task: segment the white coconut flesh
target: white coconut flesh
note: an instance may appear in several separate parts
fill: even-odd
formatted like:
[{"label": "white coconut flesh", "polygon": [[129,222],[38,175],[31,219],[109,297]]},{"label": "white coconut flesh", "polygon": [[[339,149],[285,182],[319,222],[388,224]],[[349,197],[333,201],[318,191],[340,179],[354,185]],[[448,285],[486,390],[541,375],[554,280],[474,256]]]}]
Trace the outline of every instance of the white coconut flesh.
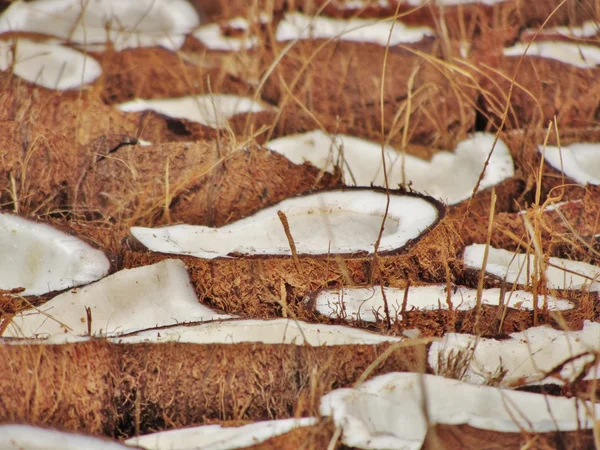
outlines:
[{"label": "white coconut flesh", "polygon": [[127,446],[116,442],[79,434],[64,432],[56,430],[37,427],[29,425],[12,424],[10,425],[0,425],[0,448],[3,450],[79,450],[83,449],[90,450],[131,450],[132,446]]},{"label": "white coconut flesh", "polygon": [[[489,133],[476,133],[459,143],[453,152],[441,151],[435,154],[431,160],[427,161],[411,155],[405,155],[390,146],[384,147],[389,187],[396,187],[405,181],[413,190],[425,193],[450,204],[455,204],[469,198],[472,194],[490,152],[494,144],[494,135]],[[385,186],[385,178],[383,170],[381,144],[345,135],[329,135],[320,130],[316,130],[307,133],[282,137],[269,142],[264,146],[283,155],[296,164],[309,163],[322,170],[333,173],[335,166],[342,168],[345,184],[360,186]],[[504,142],[498,139],[479,187],[479,191],[495,185],[515,175],[512,155]]]},{"label": "white coconut flesh", "polygon": [[105,276],[109,271],[110,263],[104,253],[96,249],[74,236],[61,232],[49,225],[29,220],[7,213],[0,213],[0,281],[0,289],[5,290],[24,288],[20,295],[40,295],[53,291],[57,291],[93,282]]},{"label": "white coconut flesh", "polygon": [[219,228],[212,228],[204,226],[176,225],[159,228],[131,227],[131,234],[150,250],[165,253],[189,255],[208,259],[227,256],[233,253],[248,255],[291,255],[290,245],[278,214],[279,210],[285,214],[298,254],[316,255],[337,254],[350,254],[360,252],[372,253],[385,217],[385,224],[378,251],[387,252],[400,249],[410,240],[416,238],[438,219],[438,208],[425,199],[414,196],[390,194],[389,208],[386,215],[386,192],[363,189],[329,191],[288,199],[248,217]]},{"label": "white coconut flesh", "polygon": [[556,60],[576,67],[585,69],[594,68],[600,64],[600,47],[592,45],[588,45],[575,43],[554,41],[541,41],[543,42],[519,43],[512,47],[503,49],[503,54],[506,56],[520,57],[524,54],[530,57],[538,57]]},{"label": "white coconut flesh", "polygon": [[529,29],[524,32],[528,35],[532,35],[536,34],[539,36],[555,35],[557,34],[561,36],[575,38],[582,38],[593,37],[600,33],[600,22],[592,21],[587,21],[579,26],[567,26],[545,27],[542,29]]},{"label": "white coconut flesh", "polygon": [[572,179],[581,184],[591,184],[596,185],[600,184],[600,143],[577,143],[562,147],[547,146],[544,150],[543,146],[539,146],[539,152],[543,154],[546,162],[559,171],[563,171],[564,175]]},{"label": "white coconut flesh", "polygon": [[317,422],[317,418],[301,418],[299,419],[283,419],[259,422],[237,427],[223,427],[219,425],[210,425],[159,432],[132,438],[125,441],[126,445],[135,445],[148,450],[186,450],[190,449],[203,450],[229,450],[248,447],[265,441],[270,438],[284,434],[296,428],[310,426]]},{"label": "white coconut flesh", "polygon": [[[556,431],[572,431],[592,428],[595,418],[600,412],[600,405],[573,398],[553,397],[540,394],[515,391],[486,386],[479,386],[437,376],[412,373],[389,373],[375,378],[356,388],[337,389],[321,398],[320,414],[333,417],[335,424],[343,430],[342,442],[349,446],[367,449],[421,449],[430,423],[455,425],[466,424],[472,427],[493,431],[517,433],[528,432],[538,433]],[[428,421],[425,416],[423,405],[427,401]]]},{"label": "white coconut flesh", "polygon": [[29,32],[54,36],[80,45],[112,43],[117,51],[129,48],[159,46],[172,50],[178,50],[183,44],[185,35],[199,24],[198,15],[190,3],[184,0],[139,0],[135,1],[113,0],[84,0],[80,1],[62,0],[38,0],[30,2],[16,1],[0,16],[0,33],[15,31]]},{"label": "white coconut flesh", "polygon": [[149,328],[188,322],[195,322],[228,318],[232,316],[220,314],[199,303],[184,263],[179,260],[165,260],[156,264],[118,272],[90,285],[61,294],[36,309],[22,312],[14,316],[4,335],[8,337],[37,338],[53,338],[54,342],[88,334],[88,318],[85,311],[88,307],[91,314],[91,336],[113,336]]},{"label": "white coconut flesh", "polygon": [[385,336],[354,328],[335,325],[314,324],[282,318],[270,320],[241,320],[219,321],[191,326],[179,326],[139,332],[129,336],[125,336],[113,339],[116,343],[175,342],[199,344],[234,344],[248,342],[254,342],[268,344],[287,344],[321,346],[362,344],[367,345],[373,345],[388,342],[397,342],[403,339],[391,336]]},{"label": "white coconut flesh", "polygon": [[[448,310],[448,299],[454,310],[462,311],[473,309],[477,303],[477,290],[464,287],[454,287],[447,296],[446,285],[410,286],[407,294],[406,289],[383,287],[379,286],[369,287],[351,287],[338,290],[327,290],[319,292],[315,300],[315,308],[320,313],[335,318],[343,318],[373,322],[386,317],[385,308],[386,302],[391,318],[401,318],[404,299],[406,298],[406,311],[417,310],[421,311],[442,310]],[[504,305],[509,307],[526,310],[533,310],[535,297],[531,292],[519,291],[506,292],[503,296],[499,288],[482,290],[481,304],[495,306]],[[573,305],[569,301],[548,296],[548,310],[561,311],[572,309]],[[538,303],[541,307],[544,301],[543,296],[538,296]]]},{"label": "white coconut flesh", "polygon": [[[576,380],[580,375],[585,375],[584,379],[595,379],[600,375],[595,368],[584,374],[585,366],[594,360],[594,352],[600,351],[600,325],[586,320],[582,331],[568,331],[556,330],[546,326],[542,326],[511,334],[509,339],[503,340],[480,338],[473,335],[449,333],[440,340],[433,343],[429,352],[428,361],[434,372],[442,375],[447,368],[447,363],[459,355],[463,355],[466,366],[463,381],[478,384],[485,384],[493,380],[500,381],[501,385],[509,387],[545,383],[562,384]],[[568,359],[582,355],[563,366],[558,375],[549,373]]]},{"label": "white coconut flesh", "polygon": [[[237,17],[223,24],[213,23],[200,26],[191,34],[204,45],[211,50],[224,51],[239,51],[243,49],[249,49],[258,45],[258,38],[249,34],[250,28],[250,24],[245,18]],[[234,28],[243,34],[238,37],[227,36],[223,32],[223,26]]]},{"label": "white coconut flesh", "polygon": [[[600,278],[600,267],[581,262],[552,257],[544,263],[548,288],[566,290],[597,289]],[[535,258],[533,254],[517,253],[501,249],[497,249],[490,246],[485,271],[500,278],[504,279],[508,282],[523,285],[530,285],[534,276],[539,279],[540,275],[535,269]],[[463,259],[467,267],[478,270],[482,270],[485,248],[485,244],[473,244],[465,248]]]},{"label": "white coconut flesh", "polygon": [[317,16],[309,16],[299,13],[293,12],[286,14],[277,27],[275,37],[276,41],[293,41],[303,39],[333,39],[376,44],[383,46],[389,45],[393,46],[405,43],[412,43],[420,41],[429,36],[434,36],[434,31],[428,27],[409,27],[397,21],[369,19],[339,19]]},{"label": "white coconut flesh", "polygon": [[47,42],[36,42],[26,39],[17,39],[9,41],[0,41],[0,71],[11,70],[17,76],[29,82],[49,89],[64,90],[77,88],[92,82],[102,73],[100,65],[96,60],[82,53],[57,43]]},{"label": "white coconut flesh", "polygon": [[269,110],[272,108],[262,102],[253,100],[249,98],[226,94],[216,94],[212,95],[193,96],[165,99],[137,99],[117,105],[118,109],[125,112],[133,112],[152,111],[172,118],[189,120],[214,128],[224,128],[227,124],[227,120],[238,114],[247,113],[256,113]]}]

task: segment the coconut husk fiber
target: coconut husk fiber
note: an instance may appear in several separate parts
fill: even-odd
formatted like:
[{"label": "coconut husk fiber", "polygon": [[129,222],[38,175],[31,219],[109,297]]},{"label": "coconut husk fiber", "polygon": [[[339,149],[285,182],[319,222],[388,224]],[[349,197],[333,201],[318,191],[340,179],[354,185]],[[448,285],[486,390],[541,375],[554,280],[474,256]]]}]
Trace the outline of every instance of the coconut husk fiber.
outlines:
[{"label": "coconut husk fiber", "polygon": [[322,172],[307,164],[297,166],[283,156],[252,144],[246,145],[223,140],[160,144],[149,146],[123,146],[96,163],[83,180],[77,205],[106,219],[116,220],[121,224],[152,226],[180,222],[213,226],[220,226],[249,215],[265,207],[289,197],[315,189],[337,185],[337,177]]},{"label": "coconut husk fiber", "polygon": [[[284,345],[242,344],[199,345],[175,343],[151,344],[112,344],[102,341],[91,341],[82,343],[58,345],[0,345],[0,421],[34,424],[115,437],[121,437],[219,420],[263,420],[317,414],[319,398],[333,389],[353,385],[389,345],[365,346],[358,345],[323,347]],[[369,376],[396,371],[416,370],[415,350],[407,347],[396,350],[372,371]]]},{"label": "coconut husk fiber", "polygon": [[[381,139],[381,73],[385,56],[385,47],[376,44],[341,41],[303,40],[297,42],[281,59],[267,81],[262,92],[263,99],[278,106],[281,110],[280,117],[284,118],[288,108],[308,110],[318,122],[334,121],[340,124],[340,129],[352,129],[355,136],[370,139]],[[383,134],[390,140],[403,135],[403,130],[407,124],[408,98],[411,91],[410,108],[406,142],[442,148],[453,148],[457,141],[464,138],[475,122],[475,105],[476,91],[472,88],[478,75],[465,75],[467,72],[453,73],[451,68],[438,58],[418,55],[436,53],[437,43],[428,38],[417,45],[392,47],[387,56],[384,92],[384,109]],[[276,43],[281,49],[285,43]]]}]

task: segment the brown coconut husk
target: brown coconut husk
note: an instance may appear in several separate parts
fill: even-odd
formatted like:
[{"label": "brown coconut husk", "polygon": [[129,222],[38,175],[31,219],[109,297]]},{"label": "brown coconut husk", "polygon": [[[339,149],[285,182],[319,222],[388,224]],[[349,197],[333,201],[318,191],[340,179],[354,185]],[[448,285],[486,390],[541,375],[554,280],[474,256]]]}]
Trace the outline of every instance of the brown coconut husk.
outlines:
[{"label": "brown coconut husk", "polygon": [[336,178],[307,164],[297,166],[282,156],[251,144],[235,143],[223,140],[160,144],[147,147],[137,146],[123,146],[95,164],[83,180],[77,204],[107,219],[115,220],[122,225],[154,226],[179,222],[212,226],[220,226],[251,214],[260,209],[289,197],[317,188],[336,185]]},{"label": "brown coconut husk", "polygon": [[[389,345],[320,347],[283,345],[245,344],[198,345],[173,343],[129,345],[93,341],[84,343],[57,345],[4,345],[0,347],[0,370],[4,375],[0,381],[0,421],[26,423],[117,437],[129,436],[218,420],[263,420],[317,414],[320,397],[333,389],[354,385]],[[414,349],[400,348],[375,367],[368,377],[395,371],[416,369]]]},{"label": "brown coconut husk", "polygon": [[[428,197],[439,209],[439,220],[417,239],[391,253],[376,255],[299,255],[297,260],[291,256],[272,256],[220,258],[209,260],[185,256],[176,256],[187,264],[193,282],[201,301],[227,312],[248,314],[254,317],[272,317],[290,313],[302,318],[309,318],[313,316],[299,302],[313,291],[329,287],[339,287],[347,285],[369,285],[376,283],[404,288],[408,282],[421,282],[443,283],[447,281],[449,271],[448,267],[463,248],[454,226],[454,221],[445,217],[444,206]],[[148,251],[131,236],[125,243],[123,265],[128,268],[151,264],[173,256]],[[394,196],[400,191],[391,191]]]},{"label": "brown coconut husk", "polygon": [[[382,134],[381,127],[380,94],[381,73],[385,54],[385,47],[374,44],[341,41],[303,40],[296,43],[279,62],[267,81],[262,92],[263,99],[276,104],[281,109],[280,120],[288,120],[286,114],[295,114],[297,110],[309,111],[316,123],[335,123],[340,131],[352,130],[351,134],[360,137],[379,140]],[[384,97],[384,134],[387,140],[401,139],[406,122],[405,111],[408,107],[408,96],[411,74],[416,71],[412,88],[410,115],[406,142],[442,148],[453,148],[457,141],[465,137],[475,120],[475,92],[476,76],[463,76],[458,73],[452,73],[452,69],[441,60],[434,57],[419,56],[416,52],[427,54],[435,53],[436,43],[430,39],[421,43],[408,46],[398,46],[391,49],[387,56]],[[284,43],[276,43],[276,48],[283,48]],[[367,86],[364,80],[371,80]]]},{"label": "brown coconut husk", "polygon": [[600,101],[600,69],[583,69],[551,59],[538,57],[506,57],[502,55],[502,47],[496,47],[474,55],[484,76],[482,81],[483,105],[483,112],[494,128],[500,125],[512,79],[516,76],[515,80],[516,84],[512,92],[511,105],[506,123],[506,129],[529,128],[545,128],[550,121],[556,118],[559,128],[589,128],[598,124],[597,112]]}]

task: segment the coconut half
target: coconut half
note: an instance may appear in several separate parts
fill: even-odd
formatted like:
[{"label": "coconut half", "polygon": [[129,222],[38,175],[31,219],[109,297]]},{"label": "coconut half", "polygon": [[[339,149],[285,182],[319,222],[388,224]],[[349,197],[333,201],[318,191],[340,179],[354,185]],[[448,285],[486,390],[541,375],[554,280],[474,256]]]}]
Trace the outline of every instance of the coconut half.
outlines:
[{"label": "coconut half", "polygon": [[0,213],[0,272],[0,289],[9,290],[24,288],[22,295],[40,295],[53,291],[57,291],[93,282],[105,276],[110,268],[110,263],[104,253],[96,249],[74,236],[61,232],[49,225],[28,220],[18,216],[6,213]]},{"label": "coconut half", "polygon": [[[236,17],[224,23],[212,23],[200,26],[194,31],[192,35],[210,50],[225,51],[239,51],[243,49],[250,49],[254,47],[258,44],[258,40],[257,36],[250,35],[250,24],[247,19],[240,17]],[[241,32],[241,36],[228,36],[223,31],[223,27],[228,28],[232,28]],[[265,14],[259,19],[263,24],[271,20]]]},{"label": "coconut half", "polygon": [[219,228],[212,228],[204,226],[176,225],[159,228],[131,227],[131,234],[149,249],[156,252],[188,255],[208,259],[228,256],[232,254],[253,255],[291,255],[290,244],[278,213],[284,214],[298,254],[315,255],[369,253],[373,252],[385,215],[385,225],[378,248],[378,252],[389,252],[400,249],[411,240],[415,239],[438,219],[438,209],[434,204],[421,197],[390,193],[386,216],[387,196],[384,191],[364,189],[327,191],[288,199],[248,217]]},{"label": "coconut half", "polygon": [[137,99],[117,105],[118,109],[125,112],[140,112],[149,110],[173,118],[190,120],[214,128],[224,128],[227,124],[227,120],[238,114],[247,113],[256,113],[273,109],[262,102],[253,100],[249,98],[225,94],[213,94],[215,95],[192,96],[169,99]]},{"label": "coconut half", "polygon": [[[3,336],[31,338],[37,337],[52,338],[53,342],[77,340],[77,336],[87,335],[89,330],[93,336],[112,336],[150,328],[181,323],[229,318],[232,316],[220,314],[200,304],[192,286],[184,263],[178,260],[165,260],[153,265],[120,271],[93,284],[61,294],[34,310],[28,310],[15,315]],[[89,324],[85,309],[89,309],[91,316],[91,324]]]},{"label": "coconut half", "polygon": [[[378,318],[385,317],[385,308],[386,300],[391,317],[400,319],[404,298],[407,300],[406,311],[409,312],[414,309],[422,311],[430,310],[448,310],[448,299],[454,310],[462,311],[473,309],[477,303],[477,290],[464,287],[454,287],[448,296],[446,290],[447,285],[411,286],[406,295],[406,289],[386,287],[377,286],[358,288],[351,287],[338,290],[327,290],[319,292],[315,300],[315,307],[318,312],[330,317],[376,322]],[[482,290],[481,304],[495,306],[504,305],[514,308],[526,310],[534,310],[534,296],[531,292],[521,291],[506,292],[503,299],[500,288]],[[548,296],[548,310],[561,311],[572,309],[573,305],[569,301]],[[539,296],[538,304],[543,305],[543,297]]]},{"label": "coconut half", "polygon": [[[437,376],[412,373],[389,373],[375,378],[354,389],[338,389],[322,397],[320,411],[324,416],[332,416],[335,424],[343,430],[343,443],[349,446],[367,449],[386,449],[419,450],[422,446],[430,423],[455,425],[464,424],[481,429],[502,432],[519,433],[528,432],[539,433],[557,431],[572,431],[592,428],[595,418],[600,412],[600,405],[573,398],[553,397],[540,394],[521,392],[486,386],[479,386]],[[423,402],[427,403],[429,417],[425,417]]]},{"label": "coconut half", "polygon": [[[465,366],[462,380],[477,384],[485,384],[493,380],[509,387],[543,383],[564,384],[564,382],[573,382],[589,368],[585,366],[594,360],[594,352],[600,351],[600,325],[586,320],[582,331],[568,331],[556,330],[546,326],[542,326],[511,334],[509,339],[500,341],[493,339],[479,338],[473,335],[449,333],[440,340],[433,343],[429,352],[428,361],[435,374],[443,374],[460,354],[464,360]],[[571,358],[574,359],[563,366],[558,374],[548,375],[552,370]],[[600,374],[596,374],[596,369],[591,369],[584,379],[598,378]],[[581,355],[579,358],[572,358]]]},{"label": "coconut half", "polygon": [[131,450],[132,446],[127,446],[116,442],[95,437],[27,425],[12,424],[10,425],[0,425],[0,448],[3,450],[79,450],[83,449],[90,450]]},{"label": "coconut half", "polygon": [[563,172],[565,176],[569,177],[581,184],[591,184],[596,185],[600,184],[600,143],[576,143],[568,146],[561,147],[547,146],[548,147],[539,146],[539,150],[544,156],[545,161],[557,170]]},{"label": "coconut half", "polygon": [[333,325],[317,324],[282,318],[270,320],[235,320],[209,323],[190,326],[180,326],[139,332],[129,336],[125,336],[113,339],[114,342],[128,344],[143,343],[174,342],[198,344],[233,344],[249,342],[257,342],[267,344],[287,344],[321,346],[362,344],[373,345],[388,342],[399,342],[402,338],[390,336],[385,336],[354,328]]},{"label": "coconut half", "polygon": [[[485,163],[494,143],[494,135],[489,133],[476,133],[459,143],[453,152],[443,151],[436,153],[430,162],[411,155],[403,156],[400,152],[389,146],[384,147],[389,187],[396,187],[405,181],[412,189],[440,199],[448,204],[455,204],[470,197],[481,173],[485,169],[485,173],[479,185],[479,191],[492,186],[514,176],[513,160],[508,147],[498,139],[486,169]],[[333,173],[336,166],[341,168],[345,183],[349,185],[364,186],[385,186],[385,177],[383,171],[381,144],[345,135],[329,135],[320,130],[279,138],[264,144],[268,148],[283,155],[296,164],[310,163],[322,170]]]},{"label": "coconut half", "polygon": [[284,434],[296,428],[310,426],[317,423],[317,418],[302,418],[298,419],[284,419],[258,422],[238,427],[224,427],[220,425],[210,425],[180,429],[154,433],[129,439],[124,442],[128,445],[134,445],[149,450],[186,450],[190,449],[201,450],[228,450],[249,447],[265,441],[270,438]]},{"label": "coconut half", "polygon": [[[550,257],[544,264],[548,288],[566,290],[597,289],[600,278],[600,267],[581,262],[554,257]],[[534,255],[530,254],[518,253],[496,248],[490,246],[485,271],[509,282],[524,285],[531,285],[531,279],[536,273]],[[465,248],[463,259],[466,266],[476,270],[482,270],[485,244],[473,244]]]},{"label": "coconut half", "polygon": [[129,48],[161,46],[174,51],[183,45],[185,35],[199,24],[199,18],[194,8],[185,0],[140,0],[134,1],[112,0],[84,0],[80,1],[62,0],[37,0],[29,2],[15,1],[0,17],[0,33],[15,31],[29,32],[54,36],[81,45],[112,43],[117,51]]},{"label": "coconut half", "polygon": [[0,41],[0,70],[4,71],[11,69],[15,75],[29,82],[49,89],[64,90],[77,88],[92,82],[101,74],[102,70],[98,62],[89,56],[77,51],[54,42],[37,42],[26,39],[16,39],[9,41]]},{"label": "coconut half", "polygon": [[594,68],[600,64],[600,47],[592,45],[588,45],[568,42],[550,41],[540,41],[542,42],[519,43],[512,47],[503,49],[503,55],[508,56],[521,57],[521,55],[538,57],[556,60],[579,68],[585,69]]},{"label": "coconut half", "polygon": [[372,43],[384,46],[388,45],[392,46],[409,43],[414,43],[435,35],[434,31],[428,27],[409,27],[397,21],[369,19],[339,19],[317,16],[310,16],[295,12],[286,14],[277,27],[275,37],[276,41],[291,41],[303,39],[335,39],[367,43]]}]

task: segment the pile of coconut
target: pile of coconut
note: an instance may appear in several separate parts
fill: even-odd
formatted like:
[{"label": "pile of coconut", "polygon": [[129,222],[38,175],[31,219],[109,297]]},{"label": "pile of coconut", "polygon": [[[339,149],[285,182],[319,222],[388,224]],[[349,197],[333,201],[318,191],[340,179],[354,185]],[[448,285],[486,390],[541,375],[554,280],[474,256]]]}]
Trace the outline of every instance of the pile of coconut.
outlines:
[{"label": "pile of coconut", "polygon": [[235,0],[17,0],[0,7],[0,254],[0,448],[31,449],[99,448],[114,449],[358,448],[363,449],[484,448],[497,441],[510,448],[590,448],[594,441],[600,336],[596,304],[600,290],[599,163],[600,58],[598,5],[590,0],[567,6],[554,0],[530,8],[516,0],[453,2],[350,0],[251,3]]}]

